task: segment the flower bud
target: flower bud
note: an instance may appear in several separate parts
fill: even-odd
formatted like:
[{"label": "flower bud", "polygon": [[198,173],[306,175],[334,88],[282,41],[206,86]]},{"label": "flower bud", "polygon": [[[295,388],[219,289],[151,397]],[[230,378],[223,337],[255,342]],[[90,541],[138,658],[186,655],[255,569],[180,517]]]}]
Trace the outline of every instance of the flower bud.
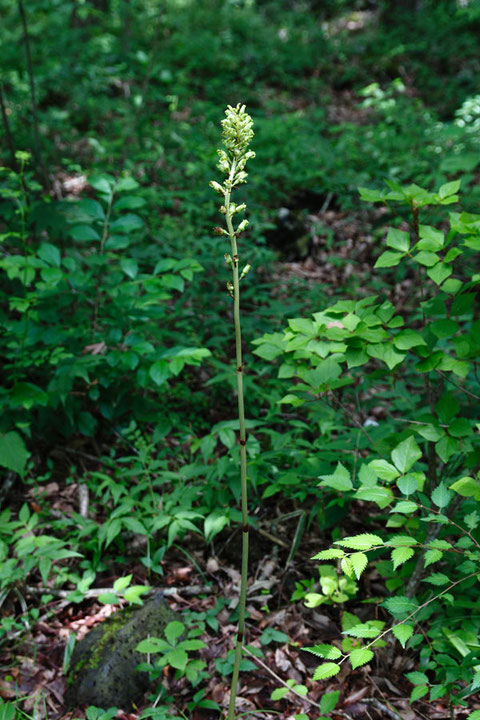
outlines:
[{"label": "flower bud", "polygon": [[248,225],[249,223],[250,222],[246,219],[245,219],[241,221],[236,230],[236,233],[240,233],[244,231]]},{"label": "flower bud", "polygon": [[213,228],[213,232],[218,235],[222,235],[229,236],[229,233],[224,229],[218,226]]},{"label": "flower bud", "polygon": [[251,264],[247,264],[243,269],[240,276],[240,280],[241,280],[247,275],[251,268]]},{"label": "flower bud", "polygon": [[213,180],[209,182],[209,186],[213,188],[214,190],[220,194],[225,194],[225,190],[224,187],[217,182]]}]

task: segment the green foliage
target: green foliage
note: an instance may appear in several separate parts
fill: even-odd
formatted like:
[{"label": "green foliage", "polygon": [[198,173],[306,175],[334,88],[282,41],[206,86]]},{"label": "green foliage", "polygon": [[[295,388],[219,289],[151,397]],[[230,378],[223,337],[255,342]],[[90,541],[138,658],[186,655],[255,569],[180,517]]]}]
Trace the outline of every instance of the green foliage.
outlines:
[{"label": "green foliage", "polygon": [[[427,676],[407,675],[416,685],[411,697],[412,702],[431,692],[432,699],[446,693],[452,702],[464,705],[465,692],[458,683],[462,679],[469,683],[468,692],[476,690],[475,649],[463,638],[464,628],[450,637],[447,629],[452,609],[462,603],[475,602],[472,595],[480,557],[474,532],[480,519],[476,508],[477,472],[467,476],[463,468],[477,468],[480,448],[473,400],[480,397],[475,367],[480,348],[474,298],[480,278],[475,265],[480,216],[451,211],[447,228],[423,224],[421,214],[423,208],[456,203],[460,181],[444,184],[435,194],[415,185],[404,187],[388,181],[389,192],[361,191],[366,200],[405,204],[411,211],[411,230],[390,228],[384,241],[388,249],[379,255],[376,268],[403,268],[401,278],[410,272],[415,284],[402,315],[389,300],[371,296],[357,300],[343,300],[307,319],[292,319],[283,335],[265,336],[257,341],[260,350],[267,342],[278,348],[283,362],[278,374],[293,381],[282,403],[303,406],[314,423],[318,404],[333,404],[343,416],[342,447],[362,452],[353,469],[339,462],[332,473],[320,476],[320,485],[355,500],[372,503],[391,515],[386,522],[370,514],[370,523],[385,525],[381,534],[368,532],[334,541],[337,547],[317,553],[315,560],[338,559],[340,574],[331,565],[332,583],[340,583],[342,576],[357,582],[365,570],[371,554],[391,596],[382,604],[394,618],[393,633],[403,647],[416,647],[422,636],[413,634],[416,623],[424,623],[431,645],[422,650],[426,668],[434,673],[436,684],[431,687]],[[373,660],[372,650],[389,630],[372,621],[344,629],[344,634],[356,638],[373,638],[366,646],[344,646],[340,663],[325,662],[316,670],[315,680],[333,676],[348,657],[354,669]],[[377,409],[384,402],[380,421],[369,422],[374,405]],[[389,560],[378,560],[387,551]]]}]

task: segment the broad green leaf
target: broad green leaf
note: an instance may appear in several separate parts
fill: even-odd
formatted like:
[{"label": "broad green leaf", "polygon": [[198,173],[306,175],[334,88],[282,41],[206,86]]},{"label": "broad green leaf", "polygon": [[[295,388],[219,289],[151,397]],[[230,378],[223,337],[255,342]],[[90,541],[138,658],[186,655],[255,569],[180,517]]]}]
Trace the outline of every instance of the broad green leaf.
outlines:
[{"label": "broad green leaf", "polygon": [[349,471],[339,462],[333,474],[320,476],[321,481],[318,486],[326,487],[330,487],[341,492],[345,492],[352,489],[353,485],[351,480]]},{"label": "broad green leaf", "polygon": [[449,583],[450,579],[445,574],[441,573],[435,573],[423,579],[422,581],[436,586],[441,586]]},{"label": "broad green leaf", "polygon": [[435,265],[427,269],[427,274],[433,282],[439,285],[451,275],[453,271],[452,266],[444,262],[440,262]]},{"label": "broad green leaf", "polygon": [[445,463],[454,455],[460,450],[460,441],[451,437],[445,436],[440,441],[435,444],[435,449],[441,460]]},{"label": "broad green leaf", "polygon": [[110,229],[112,233],[121,233],[126,234],[140,229],[144,227],[144,222],[138,215],[130,213],[121,216],[110,225]]},{"label": "broad green leaf", "polygon": [[429,329],[438,339],[446,338],[450,337],[454,335],[458,332],[459,326],[457,322],[451,319],[446,318],[434,322],[429,325]]},{"label": "broad green leaf", "polygon": [[421,334],[412,330],[401,330],[393,339],[394,344],[398,349],[403,350],[408,350],[414,347],[423,346],[427,345]]},{"label": "broad green leaf", "polygon": [[435,252],[441,249],[444,244],[444,233],[440,230],[428,225],[419,224],[419,237],[421,238],[416,247],[420,250],[434,251]]},{"label": "broad green leaf", "polygon": [[381,633],[381,628],[380,628],[372,622],[365,623],[361,623],[354,626],[347,630],[342,631],[342,634],[357,638],[364,638],[369,639],[377,637]]},{"label": "broad green leaf", "polygon": [[397,547],[392,551],[391,555],[391,559],[395,570],[401,565],[409,560],[414,554],[413,548],[409,547]]},{"label": "broad green leaf", "polygon": [[347,537],[339,541],[335,541],[336,544],[355,550],[368,550],[377,545],[383,546],[383,540],[379,536],[372,534],[365,533],[355,536]]},{"label": "broad green leaf", "polygon": [[112,592],[104,592],[106,593],[101,593],[98,597],[98,601],[105,605],[118,603],[119,601],[118,595]]},{"label": "broad green leaf", "polygon": [[440,187],[438,193],[440,198],[443,199],[449,196],[453,195],[457,193],[460,187],[460,183],[461,183],[460,179],[456,179],[458,180],[451,181],[444,184]]},{"label": "broad green leaf", "polygon": [[435,488],[431,494],[431,498],[434,504],[441,508],[446,507],[449,503],[452,497],[452,493],[447,488],[444,482],[442,482]]},{"label": "broad green leaf", "polygon": [[410,547],[418,544],[418,541],[414,538],[410,536],[406,535],[395,535],[385,542],[385,545],[389,547]]},{"label": "broad green leaf", "polygon": [[132,191],[138,189],[140,186],[136,180],[130,176],[127,176],[120,179],[116,184],[115,189],[117,193],[124,192]]},{"label": "broad green leaf", "polygon": [[422,685],[418,685],[413,689],[411,693],[409,702],[412,703],[420,699],[425,696],[429,692],[429,688],[426,686]]},{"label": "broad green leaf", "polygon": [[398,252],[384,251],[379,257],[375,263],[374,268],[385,268],[397,266],[400,262],[403,257],[404,257],[404,253]]},{"label": "broad green leaf", "polygon": [[69,228],[69,234],[73,240],[80,242],[95,241],[100,241],[100,235],[95,229],[88,225],[77,225]]},{"label": "broad green leaf", "polygon": [[307,647],[301,648],[319,657],[330,660],[335,660],[341,657],[342,655],[341,651],[336,647],[331,645],[325,644],[319,644],[311,647]]},{"label": "broad green leaf", "polygon": [[37,255],[48,264],[56,267],[60,267],[61,261],[61,257],[59,249],[51,243],[42,243],[37,251]]},{"label": "broad green leaf", "polygon": [[138,272],[138,263],[135,259],[131,258],[121,258],[120,263],[121,268],[124,273],[133,280],[135,278]]},{"label": "broad green leaf", "polygon": [[397,624],[392,627],[392,632],[395,637],[401,644],[404,649],[407,642],[413,634],[413,626],[403,623],[401,624]]},{"label": "broad green leaf", "polygon": [[329,662],[328,663],[324,663],[317,667],[314,673],[313,678],[314,681],[318,681],[330,678],[338,674],[341,668],[337,663]]},{"label": "broad green leaf", "polygon": [[185,670],[188,660],[188,656],[186,651],[181,648],[174,648],[167,653],[166,657],[168,664],[174,668],[182,671]]},{"label": "broad green leaf", "polygon": [[409,514],[415,512],[419,507],[412,501],[407,500],[398,502],[389,512],[393,512],[405,514]]},{"label": "broad green leaf", "polygon": [[408,252],[410,245],[410,238],[409,233],[404,231],[393,228],[389,228],[386,240],[386,244],[390,247],[403,253]]},{"label": "broad green leaf", "polygon": [[426,251],[421,251],[416,254],[413,259],[418,263],[422,265],[427,267],[431,267],[435,265],[439,262],[439,257],[435,253]]},{"label": "broad green leaf", "polygon": [[387,481],[392,481],[399,477],[401,473],[397,470],[395,466],[382,459],[377,459],[379,460],[374,460],[368,463],[368,467],[370,467],[380,479]]},{"label": "broad green leaf", "polygon": [[320,713],[329,713],[333,711],[337,705],[340,694],[339,690],[323,694],[320,700]]},{"label": "broad green leaf", "polygon": [[467,720],[480,720],[480,710],[475,710],[475,711],[469,714]]},{"label": "broad green leaf", "polygon": [[345,555],[344,551],[339,549],[332,548],[320,552],[315,555],[310,559],[315,560],[325,560],[341,558]]},{"label": "broad green leaf", "polygon": [[353,670],[367,663],[374,657],[374,653],[370,649],[366,648],[360,648],[352,651],[349,658],[352,666]]},{"label": "broad green leaf", "polygon": [[138,196],[124,196],[116,201],[113,207],[114,211],[123,210],[134,210],[142,207],[147,203],[144,199]]},{"label": "broad green leaf", "polygon": [[162,385],[166,380],[172,376],[170,369],[169,364],[166,360],[159,360],[150,366],[149,374],[153,381],[158,385]]},{"label": "broad green leaf", "polygon": [[354,495],[356,499],[374,502],[382,509],[389,505],[394,500],[394,496],[391,490],[382,486],[377,485],[372,487],[363,487],[356,491]]},{"label": "broad green leaf", "polygon": [[137,585],[133,585],[135,586],[130,586],[123,591],[123,596],[126,601],[133,604],[142,604],[141,596],[147,593],[151,589],[149,586]]},{"label": "broad green leaf", "polygon": [[290,691],[290,689],[285,687],[280,687],[282,688],[277,688],[272,692],[270,697],[272,701],[277,701],[283,699]]},{"label": "broad green leaf", "polygon": [[474,497],[475,500],[480,501],[480,483],[472,477],[466,476],[456,481],[450,486],[450,490],[452,490],[460,495],[464,497]]},{"label": "broad green leaf", "polygon": [[395,618],[402,619],[402,615],[408,615],[418,608],[418,603],[414,599],[403,596],[396,596],[386,599],[382,604]]},{"label": "broad green leaf", "polygon": [[204,524],[204,533],[206,542],[209,543],[216,535],[222,531],[225,526],[229,524],[229,518],[224,508],[217,508],[210,513],[205,519]]},{"label": "broad green leaf", "polygon": [[130,585],[133,576],[134,575],[130,574],[129,575],[117,579],[114,583],[113,588],[115,592],[120,592]]},{"label": "broad green leaf", "polygon": [[434,563],[440,560],[443,556],[443,551],[432,549],[425,552],[424,560],[424,564],[425,568]]},{"label": "broad green leaf", "polygon": [[418,490],[418,485],[416,477],[413,474],[403,476],[397,480],[397,486],[404,495],[408,496],[414,493]]},{"label": "broad green leaf", "polygon": [[170,644],[174,645],[177,639],[183,634],[185,630],[185,626],[182,622],[176,621],[171,621],[166,627],[164,632],[167,639]]},{"label": "broad green leaf", "polygon": [[369,188],[359,187],[358,191],[362,200],[368,202],[383,202],[386,196],[386,192],[382,190],[377,190]]},{"label": "broad green leaf", "polygon": [[28,459],[30,455],[21,436],[15,430],[2,435],[0,433],[0,466],[12,471],[23,477]]},{"label": "broad green leaf", "polygon": [[391,456],[393,462],[400,473],[404,474],[408,472],[417,460],[421,459],[422,453],[413,436],[410,436],[403,441],[392,451]]},{"label": "broad green leaf", "polygon": [[136,651],[142,653],[162,653],[170,649],[169,644],[163,639],[155,637],[151,637],[141,641],[136,647]]},{"label": "broad green leaf", "polygon": [[428,684],[429,680],[426,674],[418,671],[411,671],[413,672],[406,673],[405,676],[412,684],[417,685]]}]

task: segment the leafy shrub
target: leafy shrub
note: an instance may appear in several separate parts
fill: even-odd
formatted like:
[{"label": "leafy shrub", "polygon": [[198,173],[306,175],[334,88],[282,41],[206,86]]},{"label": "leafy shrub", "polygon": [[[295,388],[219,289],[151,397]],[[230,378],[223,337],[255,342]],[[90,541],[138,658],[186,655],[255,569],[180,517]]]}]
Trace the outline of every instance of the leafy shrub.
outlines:
[{"label": "leafy shrub", "polygon": [[[75,432],[92,437],[102,425],[108,428],[129,415],[145,420],[156,418],[158,393],[178,376],[186,366],[198,366],[210,353],[207,349],[188,345],[185,334],[177,331],[171,305],[173,297],[183,292],[186,284],[202,269],[195,259],[160,258],[145,245],[146,233],[145,222],[140,214],[145,204],[137,182],[129,176],[116,180],[107,174],[90,177],[90,186],[96,190],[97,199],[89,197],[63,202],[57,208],[31,197],[29,190],[30,179],[22,172],[4,171],[1,192],[6,229],[2,236],[3,246],[0,269],[4,276],[1,298],[3,334],[0,343],[4,380],[0,401],[2,412],[1,430],[10,432],[15,428],[38,438],[48,431],[51,439],[55,433],[65,437]],[[4,452],[0,465],[10,466]]]},{"label": "leafy shrub", "polygon": [[[317,421],[317,406],[333,407],[342,420],[335,434],[344,455],[328,473],[320,476],[320,486],[362,504],[373,503],[381,513],[369,510],[366,533],[337,539],[333,548],[314,556],[322,561],[337,560],[340,572],[357,583],[368,564],[370,551],[378,574],[383,578],[390,597],[381,604],[394,617],[393,634],[405,648],[420,648],[420,672],[406,675],[415,684],[411,702],[429,694],[431,700],[447,695],[452,703],[466,705],[464,698],[480,686],[477,624],[457,614],[459,608],[474,607],[480,548],[475,532],[480,522],[479,428],[475,403],[480,397],[476,365],[480,347],[475,290],[480,281],[476,254],[480,248],[480,215],[452,212],[437,228],[422,221],[427,208],[440,208],[458,201],[459,181],[444,184],[436,194],[415,185],[404,187],[389,181],[389,191],[360,190],[363,200],[396,204],[409,208],[411,219],[410,229],[390,227],[385,239],[386,248],[377,259],[375,268],[388,270],[391,279],[407,285],[396,306],[389,299],[372,296],[340,301],[310,318],[293,318],[284,334],[267,335],[256,341],[260,352],[268,347],[282,360],[278,375],[292,382],[281,403],[305,408],[312,422]],[[342,651],[335,646],[320,646],[311,650],[326,660],[314,673],[317,680],[333,676],[348,657],[354,669],[373,659],[372,649],[383,644],[385,621],[359,621],[344,628]]]}]

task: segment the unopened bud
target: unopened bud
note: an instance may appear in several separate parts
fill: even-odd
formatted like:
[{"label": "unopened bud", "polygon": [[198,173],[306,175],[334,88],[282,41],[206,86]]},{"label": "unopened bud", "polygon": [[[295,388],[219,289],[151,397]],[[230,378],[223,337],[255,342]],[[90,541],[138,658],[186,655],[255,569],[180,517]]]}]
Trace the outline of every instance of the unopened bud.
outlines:
[{"label": "unopened bud", "polygon": [[251,264],[247,264],[243,269],[240,276],[240,280],[244,278],[247,275],[251,268]]},{"label": "unopened bud", "polygon": [[230,267],[234,266],[233,265],[233,261],[231,256],[229,253],[225,253],[224,257],[226,264]]},{"label": "unopened bud", "polygon": [[217,235],[224,235],[228,236],[229,235],[227,231],[224,229],[218,226],[213,228],[213,232]]},{"label": "unopened bud", "polygon": [[220,194],[224,195],[225,194],[225,190],[223,186],[219,183],[213,180],[208,184],[214,189],[214,190]]},{"label": "unopened bud", "polygon": [[245,219],[241,221],[237,228],[236,232],[239,233],[243,232],[246,228],[248,226],[249,222],[247,219]]},{"label": "unopened bud", "polygon": [[231,297],[234,297],[234,287],[232,283],[233,282],[228,281],[227,284],[227,289]]}]

